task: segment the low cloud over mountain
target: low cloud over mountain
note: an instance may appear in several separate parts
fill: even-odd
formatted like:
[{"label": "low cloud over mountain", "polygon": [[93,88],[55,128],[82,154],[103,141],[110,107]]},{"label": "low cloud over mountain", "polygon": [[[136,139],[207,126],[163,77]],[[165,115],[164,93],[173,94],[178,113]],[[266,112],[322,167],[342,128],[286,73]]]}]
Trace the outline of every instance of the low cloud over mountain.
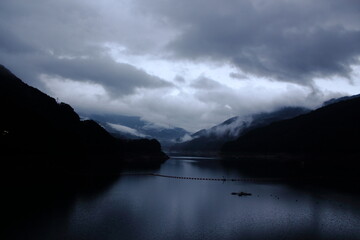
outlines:
[{"label": "low cloud over mountain", "polygon": [[212,0],[175,1],[171,0],[97,1],[53,1],[35,0],[28,3],[18,0],[2,0],[0,4],[0,61],[28,83],[63,101],[71,103],[78,111],[100,114],[115,112],[122,115],[140,116],[158,124],[172,124],[192,131],[210,127],[233,116],[244,116],[269,109],[275,110],[283,106],[300,106],[313,108],[330,98],[356,94],[360,91],[360,69],[359,64],[360,50],[359,3],[354,0],[285,1],[233,0],[223,2]]}]

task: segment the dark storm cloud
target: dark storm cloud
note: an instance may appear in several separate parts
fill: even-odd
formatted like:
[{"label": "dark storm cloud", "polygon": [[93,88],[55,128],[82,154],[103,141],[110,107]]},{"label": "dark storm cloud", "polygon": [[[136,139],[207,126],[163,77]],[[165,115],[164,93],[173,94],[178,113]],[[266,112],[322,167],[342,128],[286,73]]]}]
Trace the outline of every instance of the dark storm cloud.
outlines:
[{"label": "dark storm cloud", "polygon": [[[52,50],[56,55],[89,56],[94,59],[102,51],[98,46],[107,42],[119,43],[129,52],[140,54],[157,54],[182,59],[199,61],[208,60],[230,63],[247,73],[272,79],[307,84],[315,77],[325,78],[337,75],[349,77],[352,70],[351,66],[359,64],[360,48],[360,5],[358,0],[304,0],[300,1],[290,0],[229,0],[225,1],[211,0],[185,0],[181,1],[165,0],[142,0],[110,2],[103,2],[76,0],[72,1],[34,0],[30,2],[19,0],[2,0],[0,4],[0,50],[3,55],[0,59],[5,66],[12,59],[4,54],[24,53],[31,50],[43,51]],[[18,55],[16,65],[22,64]],[[81,68],[83,62],[76,65]],[[30,60],[29,55],[24,58]]]},{"label": "dark storm cloud", "polygon": [[235,79],[244,80],[249,78],[244,74],[231,72],[229,75],[231,78]]},{"label": "dark storm cloud", "polygon": [[173,24],[180,32],[178,37],[168,44],[168,49],[173,52],[175,57],[196,60],[211,59],[217,61],[225,61],[230,62],[245,72],[268,77],[283,81],[290,81],[305,84],[315,77],[326,77],[337,75],[349,77],[352,64],[359,64],[360,48],[360,5],[358,0],[344,0],[296,1],[230,0],[226,1],[208,0],[186,0],[182,1],[160,0],[150,1],[140,1],[144,12],[152,12],[155,17],[160,16]]},{"label": "dark storm cloud", "polygon": [[181,83],[185,83],[186,82],[184,78],[182,76],[178,75],[176,75],[174,79],[175,82]]},{"label": "dark storm cloud", "polygon": [[138,88],[156,88],[169,87],[173,86],[172,84],[159,78],[160,77],[153,76],[128,64],[114,62],[113,60],[107,57],[100,57],[93,59],[58,59],[51,62],[47,62],[43,63],[43,73],[58,75],[64,78],[67,78],[79,81],[83,81],[101,84],[113,97],[131,94]]},{"label": "dark storm cloud", "polygon": [[27,48],[21,51],[14,44],[13,47],[18,50],[16,54],[9,54],[9,50],[3,51],[0,50],[0,61],[4,64],[25,81],[30,84],[40,88],[44,88],[38,80],[39,74],[45,74],[51,77],[59,77],[73,80],[101,84],[107,91],[111,97],[115,98],[134,93],[136,89],[143,88],[147,88],[151,89],[158,88],[171,87],[174,85],[158,77],[146,73],[146,72],[131,65],[123,63],[118,63],[109,57],[103,56],[78,57],[64,56],[59,57],[43,51],[33,51],[28,55],[28,50],[32,48]]},{"label": "dark storm cloud", "polygon": [[33,52],[35,49],[31,46],[25,42],[13,33],[10,29],[6,29],[2,26],[0,26],[0,51],[3,52],[10,54],[27,53]]},{"label": "dark storm cloud", "polygon": [[10,62],[10,66],[23,66],[21,76],[27,83],[38,85],[37,80],[39,74],[45,74],[51,77],[59,77],[76,81],[95,83],[102,85],[112,97],[118,97],[134,93],[135,90],[141,88],[149,88],[147,89],[158,88],[171,87],[174,85],[158,77],[147,74],[146,72],[131,65],[123,63],[117,63],[108,57],[84,58],[78,58],[66,57],[58,58],[49,54],[42,53],[35,56],[28,57],[24,55],[23,63],[20,65],[13,59],[9,56],[0,53],[0,59],[8,57],[8,59],[4,62]]},{"label": "dark storm cloud", "polygon": [[201,77],[197,79],[190,85],[190,86],[196,89],[203,90],[211,90],[218,89],[222,87],[223,87],[220,83],[211,79],[205,77]]},{"label": "dark storm cloud", "polygon": [[67,78],[76,81],[83,81],[101,84],[113,97],[117,97],[130,94],[140,88],[159,88],[172,86],[172,84],[157,77],[148,74],[144,71],[128,64],[116,62],[108,56],[105,49],[102,45],[108,41],[114,41],[131,36],[130,32],[136,32],[135,28],[126,32],[123,27],[127,23],[108,23],[108,19],[99,16],[101,4],[91,3],[80,1],[53,1],[35,0],[31,2],[16,0],[5,0],[0,2],[0,62],[5,65],[30,84],[44,89],[39,80],[39,74],[46,74],[52,77]]}]

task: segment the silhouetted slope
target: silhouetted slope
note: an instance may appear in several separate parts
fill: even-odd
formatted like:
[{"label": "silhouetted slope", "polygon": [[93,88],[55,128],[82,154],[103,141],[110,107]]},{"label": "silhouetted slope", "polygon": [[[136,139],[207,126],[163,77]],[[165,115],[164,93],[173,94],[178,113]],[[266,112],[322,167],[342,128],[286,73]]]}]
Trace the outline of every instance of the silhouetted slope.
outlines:
[{"label": "silhouetted slope", "polygon": [[265,154],[279,153],[329,155],[340,155],[347,156],[360,153],[359,138],[360,140],[360,97],[346,100],[323,107],[304,115],[299,116],[293,119],[277,122],[265,127],[255,129],[240,137],[236,140],[225,144],[221,150],[225,153],[243,154],[246,153],[267,153]]},{"label": "silhouetted slope", "polygon": [[[1,109],[0,128],[0,145],[1,155],[42,155],[53,156],[45,161],[35,160],[31,166],[46,167],[48,165],[60,167],[64,167],[68,169],[80,169],[89,167],[98,168],[112,169],[119,166],[125,161],[150,161],[150,157],[154,158],[154,162],[160,162],[166,159],[166,155],[162,153],[158,143],[155,145],[156,140],[143,140],[139,141],[135,140],[120,140],[113,137],[95,122],[90,120],[84,121],[80,121],[79,117],[70,106],[64,103],[58,103],[52,98],[38,90],[24,83],[4,67],[0,65],[0,105]],[[18,163],[25,164],[24,160]]]},{"label": "silhouetted slope", "polygon": [[255,114],[244,118],[238,117],[234,117],[227,120],[220,124],[208,129],[204,129],[197,132],[192,135],[193,139],[182,143],[174,144],[171,148],[172,151],[201,152],[203,153],[210,152],[219,152],[223,144],[229,141],[234,140],[240,136],[253,129],[268,125],[269,124],[276,121],[287,119],[309,112],[309,109],[298,107],[285,107],[272,112]]},{"label": "silhouetted slope", "polygon": [[360,94],[356,94],[358,95],[349,96],[345,96],[338,98],[333,98],[328,100],[324,102],[322,106],[325,106],[336,103],[343,101],[352,99],[360,97]]},{"label": "silhouetted slope", "polygon": [[162,151],[160,144],[155,140],[121,140],[113,137],[93,120],[81,121],[79,117],[69,105],[57,101],[38,90],[24,83],[0,64],[0,152],[1,166],[0,183],[3,196],[0,210],[5,221],[4,232],[5,238],[0,234],[3,239],[12,239],[12,232],[17,232],[19,224],[28,224],[28,217],[58,205],[61,206],[74,199],[80,194],[99,191],[115,181],[120,169],[126,165],[141,167],[145,166],[156,167],[168,158]]}]

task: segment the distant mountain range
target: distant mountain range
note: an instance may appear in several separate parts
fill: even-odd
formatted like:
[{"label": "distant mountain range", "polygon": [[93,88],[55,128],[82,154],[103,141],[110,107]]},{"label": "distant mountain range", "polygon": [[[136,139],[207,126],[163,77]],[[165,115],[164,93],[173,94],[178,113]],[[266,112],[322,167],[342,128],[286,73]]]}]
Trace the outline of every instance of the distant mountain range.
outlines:
[{"label": "distant mountain range", "polygon": [[272,112],[256,114],[244,117],[234,117],[227,120],[220,124],[208,129],[203,129],[191,135],[191,139],[184,142],[175,144],[169,149],[174,152],[187,152],[210,153],[215,153],[219,151],[223,144],[229,141],[234,140],[243,134],[255,128],[265,126],[276,121],[292,118],[310,111],[309,109],[298,107],[285,107]]},{"label": "distant mountain range", "polygon": [[[262,113],[252,115],[243,117],[236,116],[227,120],[222,123],[208,129],[203,129],[195,133],[190,135],[188,140],[173,144],[170,148],[170,152],[175,153],[187,153],[210,154],[214,154],[218,153],[224,144],[228,142],[234,141],[240,137],[255,129],[264,127],[273,123],[280,121],[294,118],[311,112],[312,110],[301,107],[284,107],[272,112]],[[324,102],[322,106],[323,107],[341,102],[359,98],[360,95],[356,95],[352,96],[346,96],[338,98],[334,98]],[[228,149],[229,143],[223,149]]]},{"label": "distant mountain range", "polygon": [[359,143],[360,135],[360,95],[342,98],[328,102],[322,107],[318,109],[291,119],[275,122],[267,126],[251,130],[234,141],[226,143],[222,148],[222,152],[226,154],[242,155],[251,154],[262,154],[271,155],[275,154],[308,155],[318,155],[330,157],[336,156],[339,160],[344,162],[351,156],[359,156],[360,152],[360,147]]},{"label": "distant mountain range", "polygon": [[144,120],[139,117],[135,116],[127,116],[111,114],[98,115],[94,114],[86,115],[88,114],[81,114],[83,117],[92,119],[96,121],[103,127],[111,134],[116,137],[121,138],[126,138],[135,139],[144,138],[157,139],[161,144],[163,148],[167,148],[186,136],[191,134],[185,130],[181,128],[173,127],[166,127],[155,124]]}]

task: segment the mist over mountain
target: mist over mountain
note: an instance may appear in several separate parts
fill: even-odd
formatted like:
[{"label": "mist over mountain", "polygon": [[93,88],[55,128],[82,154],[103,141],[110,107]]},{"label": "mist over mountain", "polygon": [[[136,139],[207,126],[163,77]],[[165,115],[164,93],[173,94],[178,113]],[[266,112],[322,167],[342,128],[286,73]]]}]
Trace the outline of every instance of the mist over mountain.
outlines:
[{"label": "mist over mountain", "polygon": [[358,95],[346,96],[338,98],[332,98],[324,102],[322,106],[326,106],[331,104],[336,103],[343,101],[352,99],[360,97],[360,94],[356,94]]},{"label": "mist over mountain", "polygon": [[226,143],[222,149],[223,153],[236,155],[257,154],[265,154],[269,155],[280,154],[287,154],[301,156],[317,156],[338,157],[337,161],[341,161],[345,162],[348,158],[353,159],[360,154],[360,149],[358,143],[360,136],[360,97],[357,95],[352,97],[341,99],[332,103],[303,115],[290,119],[276,122],[264,127],[254,129],[241,136],[234,141]]},{"label": "mist over mountain", "polygon": [[88,114],[80,114],[96,121],[103,127],[111,134],[116,137],[123,138],[137,139],[140,138],[157,139],[161,144],[163,148],[167,148],[191,133],[181,128],[176,127],[172,127],[162,126],[142,119],[142,118],[135,116],[127,116],[111,114],[102,115],[94,114],[86,115]]},{"label": "mist over mountain", "polygon": [[215,153],[219,151],[223,144],[228,141],[235,140],[236,138],[252,129],[264,126],[276,121],[292,118],[310,111],[309,109],[298,107],[284,107],[275,111],[266,113],[260,113],[243,117],[237,116],[229,119],[220,124],[208,129],[203,129],[191,135],[189,140],[175,144],[171,147],[171,151],[192,152]]}]

